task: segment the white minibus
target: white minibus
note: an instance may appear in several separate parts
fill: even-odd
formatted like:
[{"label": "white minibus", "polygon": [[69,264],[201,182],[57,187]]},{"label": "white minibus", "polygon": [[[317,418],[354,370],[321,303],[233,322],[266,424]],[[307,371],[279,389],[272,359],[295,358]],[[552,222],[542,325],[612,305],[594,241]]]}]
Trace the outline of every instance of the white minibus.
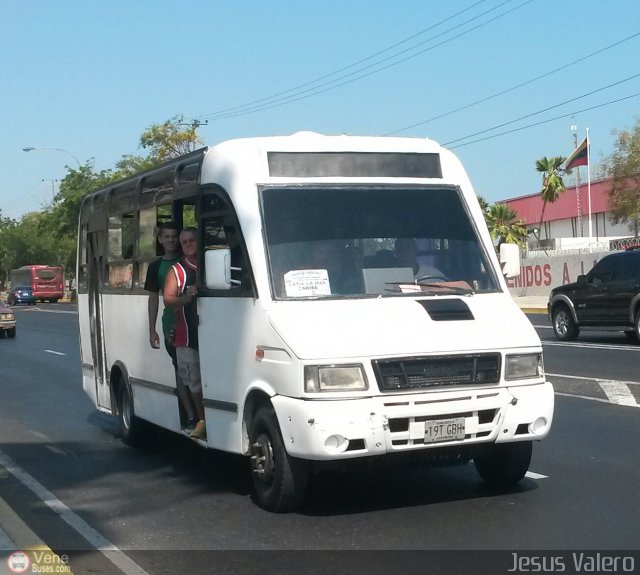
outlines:
[{"label": "white minibus", "polygon": [[532,443],[548,435],[554,410],[554,391],[544,374],[541,342],[530,322],[512,300],[503,276],[519,274],[518,247],[504,244],[497,255],[476,196],[458,158],[432,140],[413,138],[328,136],[303,131],[292,136],[239,139],[204,148],[87,195],[81,207],[78,244],[78,300],[84,389],[98,409],[120,418],[124,442],[134,443],[148,422],[182,434],[184,422],[169,354],[149,346],[146,293],[143,289],[147,267],[159,254],[155,229],[166,220],[198,229],[199,256],[197,286],[198,337],[207,438],[198,442],[207,447],[250,456],[256,502],[276,513],[295,509],[303,500],[310,473],[323,465],[417,455],[446,465],[473,461],[482,479],[504,487],[522,480],[531,462]]}]

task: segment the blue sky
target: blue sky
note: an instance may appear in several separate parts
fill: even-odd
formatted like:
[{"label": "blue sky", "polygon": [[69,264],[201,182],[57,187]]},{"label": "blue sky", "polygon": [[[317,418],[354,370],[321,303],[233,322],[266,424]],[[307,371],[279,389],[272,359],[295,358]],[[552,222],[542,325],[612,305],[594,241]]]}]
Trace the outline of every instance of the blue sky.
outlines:
[{"label": "blue sky", "polygon": [[[640,115],[640,96],[609,104],[640,92],[640,66],[640,3],[635,0],[303,0],[134,0],[5,0],[0,5],[4,25],[0,41],[2,83],[0,157],[0,207],[2,215],[16,218],[51,201],[52,182],[65,176],[65,165],[92,158],[96,169],[111,168],[123,154],[138,153],[139,135],[151,125],[183,113],[186,119],[209,120],[197,133],[210,145],[236,137],[289,134],[303,129],[329,134],[379,135],[390,134],[431,138],[454,149],[465,165],[477,193],[492,201],[539,192],[540,179],[533,165],[542,156],[569,155],[573,148],[572,125],[577,125],[580,141],[589,127],[593,164],[612,152],[613,130],[630,129]],[[460,144],[540,122],[545,123],[466,145]],[[24,146],[62,149],[24,152]],[[262,109],[251,112],[245,105],[258,101]],[[273,95],[279,95],[278,105],[265,106]],[[232,108],[236,111],[220,118],[220,112]]]}]

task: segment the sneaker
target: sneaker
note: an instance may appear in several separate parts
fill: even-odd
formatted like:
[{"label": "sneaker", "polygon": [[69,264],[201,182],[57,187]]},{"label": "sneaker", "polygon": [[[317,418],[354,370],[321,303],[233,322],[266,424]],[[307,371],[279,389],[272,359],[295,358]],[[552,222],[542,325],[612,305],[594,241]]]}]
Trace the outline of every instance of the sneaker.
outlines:
[{"label": "sneaker", "polygon": [[183,430],[188,434],[189,434],[194,431],[194,430],[196,426],[196,421],[194,418],[190,418],[187,422],[187,423]]},{"label": "sneaker", "polygon": [[206,425],[204,420],[199,420],[196,425],[193,431],[190,433],[190,437],[196,439],[206,440],[207,433],[206,432]]}]

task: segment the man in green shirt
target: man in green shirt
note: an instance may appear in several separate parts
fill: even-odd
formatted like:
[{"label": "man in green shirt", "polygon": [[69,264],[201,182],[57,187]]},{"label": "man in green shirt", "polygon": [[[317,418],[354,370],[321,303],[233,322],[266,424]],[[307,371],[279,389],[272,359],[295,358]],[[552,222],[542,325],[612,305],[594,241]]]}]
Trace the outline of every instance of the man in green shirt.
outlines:
[{"label": "man in green shirt", "polygon": [[[151,263],[148,268],[144,288],[149,293],[148,302],[149,336],[150,345],[155,349],[160,349],[160,338],[156,330],[156,325],[159,307],[159,295],[163,289],[167,273],[179,259],[179,229],[177,225],[171,222],[165,222],[158,227],[158,241],[163,249],[163,255]],[[179,399],[186,419],[185,430],[190,432],[195,425],[195,412],[191,395],[188,387],[184,385],[179,376],[177,367],[176,350],[173,344],[173,334],[175,327],[175,310],[165,307],[161,318],[163,336],[165,347],[172,360],[174,368]]]}]

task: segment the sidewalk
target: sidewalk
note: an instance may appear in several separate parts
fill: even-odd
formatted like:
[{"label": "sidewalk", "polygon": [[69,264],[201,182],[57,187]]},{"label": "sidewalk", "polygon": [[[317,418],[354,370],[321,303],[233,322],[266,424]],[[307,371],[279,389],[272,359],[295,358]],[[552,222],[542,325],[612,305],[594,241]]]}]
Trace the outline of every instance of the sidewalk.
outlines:
[{"label": "sidewalk", "polygon": [[540,313],[547,314],[547,307],[548,297],[544,296],[514,296],[513,299],[516,304],[526,313]]}]

